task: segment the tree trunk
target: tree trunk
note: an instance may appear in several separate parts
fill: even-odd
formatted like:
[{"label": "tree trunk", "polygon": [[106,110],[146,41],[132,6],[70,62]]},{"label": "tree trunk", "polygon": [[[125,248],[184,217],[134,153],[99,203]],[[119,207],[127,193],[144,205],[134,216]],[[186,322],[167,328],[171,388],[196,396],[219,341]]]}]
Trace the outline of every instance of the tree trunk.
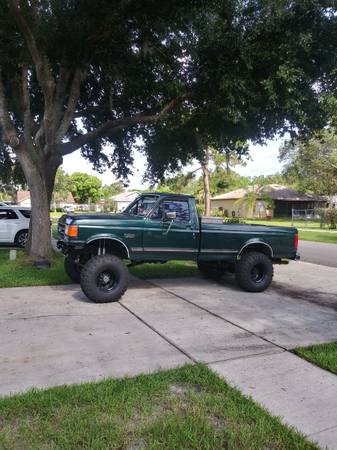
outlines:
[{"label": "tree trunk", "polygon": [[31,260],[50,260],[52,253],[50,219],[50,205],[53,187],[56,172],[58,165],[49,161],[45,161],[40,166],[44,170],[39,170],[38,166],[37,155],[33,156],[37,159],[33,162],[27,151],[20,151],[18,155],[19,160],[25,175],[30,193],[32,211],[29,240],[27,244],[26,251]]},{"label": "tree trunk", "polygon": [[201,162],[201,166],[203,175],[204,195],[205,216],[210,216],[211,211],[210,202],[210,195],[209,174],[209,153],[207,148],[205,151],[204,159]]},{"label": "tree trunk", "polygon": [[230,173],[230,151],[231,150],[227,149],[225,155],[226,153],[226,174],[229,175]]}]

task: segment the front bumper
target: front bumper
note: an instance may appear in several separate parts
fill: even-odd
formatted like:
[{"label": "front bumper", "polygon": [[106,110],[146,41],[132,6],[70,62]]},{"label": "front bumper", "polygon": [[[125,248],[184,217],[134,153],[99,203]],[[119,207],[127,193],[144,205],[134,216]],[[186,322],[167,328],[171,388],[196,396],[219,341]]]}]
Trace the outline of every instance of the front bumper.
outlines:
[{"label": "front bumper", "polygon": [[56,244],[57,248],[63,252],[61,253],[67,254],[71,252],[74,252],[83,250],[84,246],[84,244],[82,243],[68,242],[64,240],[58,240]]}]

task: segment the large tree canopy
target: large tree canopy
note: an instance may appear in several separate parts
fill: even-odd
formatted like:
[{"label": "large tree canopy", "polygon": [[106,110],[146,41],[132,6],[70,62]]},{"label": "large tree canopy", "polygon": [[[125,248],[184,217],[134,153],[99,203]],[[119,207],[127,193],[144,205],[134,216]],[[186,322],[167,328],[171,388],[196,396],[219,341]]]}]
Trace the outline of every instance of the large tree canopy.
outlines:
[{"label": "large tree canopy", "polygon": [[[132,161],[132,149],[139,136],[143,136],[144,148],[149,157],[151,172],[156,173],[157,167],[171,167],[185,161],[198,150],[195,139],[195,132],[207,142],[235,142],[239,139],[261,141],[272,136],[279,130],[304,133],[325,123],[320,102],[320,93],[330,90],[336,52],[336,9],[334,0],[304,0],[297,2],[286,0],[205,0],[173,0],[169,2],[126,0],[98,0],[94,2],[87,0],[0,0],[0,120],[5,144],[14,151],[22,167],[30,189],[33,209],[30,251],[32,257],[46,257],[50,251],[49,234],[49,207],[56,171],[65,155],[79,149],[98,168],[109,167],[118,175],[127,175]],[[110,143],[112,149],[108,156],[101,148]]]},{"label": "large tree canopy", "polygon": [[332,196],[337,194],[337,136],[331,129],[327,129],[308,140],[295,140],[286,142],[280,150],[280,157],[281,161],[285,162],[284,174],[290,182],[296,184],[298,189],[302,191],[310,191],[316,194]]}]

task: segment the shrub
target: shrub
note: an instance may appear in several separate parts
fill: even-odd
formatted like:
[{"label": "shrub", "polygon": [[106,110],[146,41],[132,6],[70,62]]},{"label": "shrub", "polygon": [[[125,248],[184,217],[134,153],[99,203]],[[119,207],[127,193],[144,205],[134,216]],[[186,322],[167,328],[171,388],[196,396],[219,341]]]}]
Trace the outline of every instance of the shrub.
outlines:
[{"label": "shrub", "polygon": [[224,223],[231,224],[244,224],[245,222],[246,221],[242,218],[237,216],[235,217],[225,217],[224,219]]},{"label": "shrub", "polygon": [[236,216],[228,217],[228,211],[226,210],[214,210],[216,211],[212,211],[212,216],[216,217],[220,217],[223,218],[224,222],[224,223],[231,224],[229,223],[236,224],[242,224],[246,222],[241,218],[242,217]]},{"label": "shrub", "polygon": [[321,226],[323,225],[327,225],[329,229],[336,229],[337,227],[337,208],[330,207],[328,208],[320,208],[315,210],[315,214],[319,214],[321,222]]}]

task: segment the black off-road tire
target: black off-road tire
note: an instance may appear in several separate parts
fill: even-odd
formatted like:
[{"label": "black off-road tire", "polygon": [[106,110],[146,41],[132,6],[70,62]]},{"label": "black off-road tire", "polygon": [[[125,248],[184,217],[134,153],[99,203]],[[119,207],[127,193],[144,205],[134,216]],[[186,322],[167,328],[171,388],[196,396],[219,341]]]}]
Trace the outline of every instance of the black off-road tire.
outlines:
[{"label": "black off-road tire", "polygon": [[[118,301],[127,290],[129,277],[128,271],[125,265],[121,259],[113,255],[104,255],[100,256],[94,256],[86,263],[81,271],[80,282],[83,293],[91,300],[97,303],[105,303]],[[110,277],[110,281],[105,281],[105,277],[108,278]]]},{"label": "black off-road tire", "polygon": [[78,265],[74,260],[74,259],[69,256],[66,256],[64,260],[64,267],[65,271],[71,280],[75,283],[80,283],[80,275],[81,271]]},{"label": "black off-road tire", "polygon": [[250,292],[261,292],[268,288],[273,278],[273,265],[271,259],[263,253],[257,252],[250,252],[241,256],[240,260],[237,263],[235,273],[236,279],[240,287],[244,290]]},{"label": "black off-road tire", "polygon": [[27,230],[22,230],[18,232],[15,237],[15,244],[16,246],[21,248],[25,248],[28,240],[29,231]]},{"label": "black off-road tire", "polygon": [[200,272],[207,278],[214,279],[212,280],[217,280],[221,278],[224,275],[225,271],[224,267],[220,264],[216,262],[210,262],[198,261],[197,265]]}]

